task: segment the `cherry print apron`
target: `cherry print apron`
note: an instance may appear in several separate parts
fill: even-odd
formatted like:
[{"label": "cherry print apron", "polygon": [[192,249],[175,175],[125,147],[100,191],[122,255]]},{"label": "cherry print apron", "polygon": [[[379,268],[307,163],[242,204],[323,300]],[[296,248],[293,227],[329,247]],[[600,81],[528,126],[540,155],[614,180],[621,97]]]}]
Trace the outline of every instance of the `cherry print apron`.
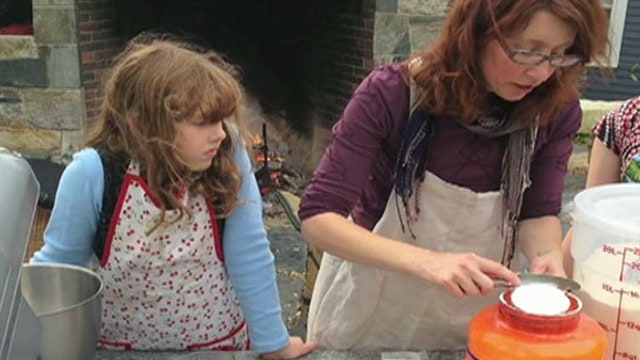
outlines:
[{"label": "cherry print apron", "polygon": [[[414,349],[465,349],[467,325],[473,315],[483,308],[496,302],[499,294],[497,290],[490,296],[477,296],[458,299],[436,286],[407,275],[377,269],[353,263],[325,253],[323,257],[311,300],[308,323],[308,340],[318,340],[324,346],[331,349]],[[421,210],[412,226],[416,239],[403,232],[398,216],[394,194],[390,196],[385,211],[373,231],[387,237],[440,252],[469,252],[498,261],[502,258],[503,242],[500,229],[502,224],[503,208],[501,191],[478,193],[446,182],[428,171],[419,193]],[[518,255],[513,260],[513,267],[517,269]]]},{"label": "cherry print apron", "polygon": [[[247,328],[240,306],[225,270],[221,240],[212,204],[202,196],[191,196],[181,193],[181,200],[193,214],[191,218],[184,216],[180,221],[160,226],[151,233],[147,233],[162,212],[149,194],[146,184],[139,176],[138,166],[133,162],[127,170],[107,236],[105,250],[99,271],[104,282],[102,325],[99,343],[101,347],[113,349],[166,350],[199,349],[244,350],[249,348]],[[169,216],[175,216],[178,211],[167,211]]]}]

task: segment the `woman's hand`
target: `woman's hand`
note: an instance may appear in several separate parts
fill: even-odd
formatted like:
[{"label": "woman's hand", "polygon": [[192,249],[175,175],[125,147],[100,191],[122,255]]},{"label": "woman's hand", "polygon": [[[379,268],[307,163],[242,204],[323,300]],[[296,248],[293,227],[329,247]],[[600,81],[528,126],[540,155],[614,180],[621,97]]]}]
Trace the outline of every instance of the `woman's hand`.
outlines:
[{"label": "woman's hand", "polygon": [[563,266],[563,256],[562,251],[555,251],[550,251],[544,254],[540,255],[536,257],[531,260],[529,265],[529,269],[530,273],[543,274],[564,277],[568,277]]},{"label": "woman's hand", "polygon": [[518,226],[518,242],[524,254],[529,261],[529,271],[533,273],[567,277],[563,267],[563,257],[561,244],[562,238],[562,229],[560,219],[556,216],[543,216],[545,217],[534,218],[521,221]]},{"label": "woman's hand", "polygon": [[319,344],[318,342],[309,342],[305,343],[300,337],[290,337],[290,341],[288,346],[281,350],[276,352],[261,354],[261,358],[266,360],[283,359],[295,359],[305,355],[318,348]]},{"label": "woman's hand", "polygon": [[429,252],[429,254],[418,260],[415,275],[439,286],[455,296],[460,297],[471,295],[488,295],[494,290],[494,280],[498,279],[502,279],[514,285],[520,284],[520,281],[516,274],[498,262],[484,258],[472,253],[441,253]]}]

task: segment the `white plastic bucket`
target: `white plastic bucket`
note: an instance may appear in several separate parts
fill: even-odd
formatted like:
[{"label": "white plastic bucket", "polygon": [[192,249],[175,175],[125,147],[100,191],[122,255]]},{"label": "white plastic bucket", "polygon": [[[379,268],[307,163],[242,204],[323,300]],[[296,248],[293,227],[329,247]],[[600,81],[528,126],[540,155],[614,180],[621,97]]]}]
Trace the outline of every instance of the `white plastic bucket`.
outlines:
[{"label": "white plastic bucket", "polygon": [[574,259],[574,278],[581,286],[580,295],[583,301],[585,313],[597,320],[608,333],[609,347],[606,359],[614,359],[616,354],[625,353],[640,360],[640,184],[621,184],[602,185],[588,189],[577,194],[574,199],[573,220],[573,235],[571,253]]}]

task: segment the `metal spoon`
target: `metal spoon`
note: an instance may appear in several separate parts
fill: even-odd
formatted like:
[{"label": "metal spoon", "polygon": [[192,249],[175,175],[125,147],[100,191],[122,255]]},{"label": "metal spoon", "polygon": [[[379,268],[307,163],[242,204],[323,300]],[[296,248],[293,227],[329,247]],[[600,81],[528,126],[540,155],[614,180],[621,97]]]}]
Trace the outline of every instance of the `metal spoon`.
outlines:
[{"label": "metal spoon", "polygon": [[[521,285],[528,284],[541,283],[552,284],[565,291],[576,291],[580,289],[580,285],[576,282],[572,280],[556,276],[528,273],[519,273],[517,274],[521,281]],[[513,287],[514,285],[507,281],[502,279],[495,279],[494,282],[494,286],[499,287]]]}]

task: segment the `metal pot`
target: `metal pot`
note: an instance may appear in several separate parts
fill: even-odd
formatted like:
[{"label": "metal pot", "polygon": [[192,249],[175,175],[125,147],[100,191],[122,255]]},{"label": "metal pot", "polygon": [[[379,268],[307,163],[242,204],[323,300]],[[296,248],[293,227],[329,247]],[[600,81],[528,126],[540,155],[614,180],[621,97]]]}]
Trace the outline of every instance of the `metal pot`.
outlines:
[{"label": "metal pot", "polygon": [[70,265],[54,264],[25,264],[22,269],[21,288],[23,295],[35,313],[42,328],[42,336],[40,358],[44,360],[81,360],[94,359],[100,329],[101,309],[101,294],[103,290],[103,284],[101,278],[95,273],[85,268]]}]

